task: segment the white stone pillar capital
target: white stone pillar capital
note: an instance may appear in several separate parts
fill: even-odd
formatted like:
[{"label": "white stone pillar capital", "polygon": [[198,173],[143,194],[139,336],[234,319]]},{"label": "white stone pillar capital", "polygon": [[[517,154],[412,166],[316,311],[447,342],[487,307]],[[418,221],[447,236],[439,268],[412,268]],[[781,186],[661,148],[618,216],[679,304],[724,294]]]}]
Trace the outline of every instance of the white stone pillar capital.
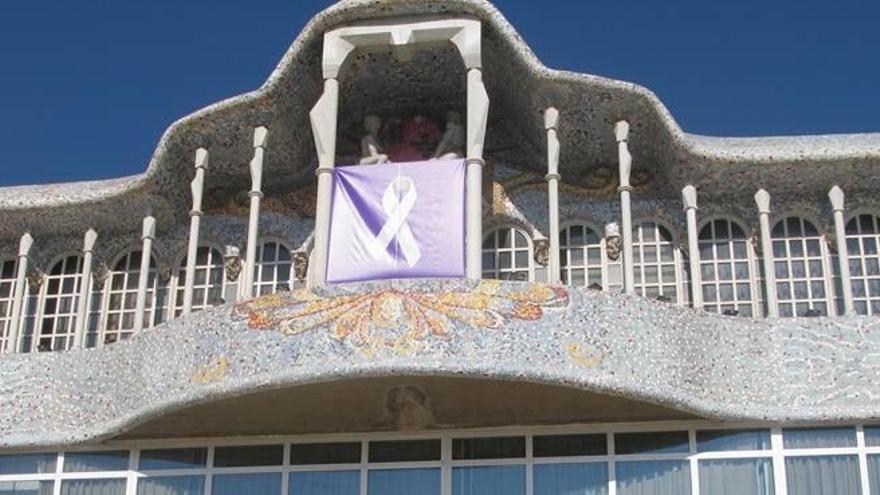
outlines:
[{"label": "white stone pillar capital", "polygon": [[20,239],[19,247],[18,252],[18,257],[27,257],[32,247],[34,242],[33,238],[29,232],[25,232]]},{"label": "white stone pillar capital", "polygon": [[629,122],[625,120],[621,120],[616,123],[614,129],[615,138],[618,143],[624,142],[628,142],[630,127]]},{"label": "white stone pillar capital", "polygon": [[84,234],[83,249],[83,253],[92,253],[94,249],[95,244],[97,240],[97,232],[93,228],[89,228]]},{"label": "white stone pillar capital", "polygon": [[828,197],[832,206],[833,211],[837,212],[838,211],[843,212],[845,208],[845,196],[843,190],[839,186],[835,185],[829,190]]},{"label": "white stone pillar capital", "polygon": [[559,111],[554,107],[548,107],[544,113],[544,122],[545,130],[554,130],[558,129]]},{"label": "white stone pillar capital", "polygon": [[143,240],[147,239],[154,240],[155,238],[156,220],[152,215],[148,215],[144,217],[142,225],[142,234],[141,239]]},{"label": "white stone pillar capital", "polygon": [[759,213],[763,213],[770,214],[770,196],[768,192],[763,189],[759,189],[754,197]]},{"label": "white stone pillar capital", "polygon": [[686,185],[682,190],[682,199],[685,211],[698,209],[697,200],[697,192],[696,188],[692,185]]}]

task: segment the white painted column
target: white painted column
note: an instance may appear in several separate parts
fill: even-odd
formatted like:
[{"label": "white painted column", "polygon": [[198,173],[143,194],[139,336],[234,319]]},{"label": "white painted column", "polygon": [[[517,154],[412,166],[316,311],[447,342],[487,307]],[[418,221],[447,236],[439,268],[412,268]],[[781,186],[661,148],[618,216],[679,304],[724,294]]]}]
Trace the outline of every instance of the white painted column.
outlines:
[{"label": "white painted column", "polygon": [[550,107],[545,111],[544,122],[547,133],[547,151],[548,171],[546,178],[548,186],[549,220],[549,248],[548,281],[552,283],[561,281],[560,270],[560,244],[559,199],[558,189],[561,176],[558,171],[560,148],[557,131],[559,113],[556,108]]},{"label": "white painted column", "polygon": [[856,314],[854,304],[849,266],[848,248],[847,248],[844,216],[845,204],[845,197],[844,193],[840,187],[836,185],[830,189],[828,196],[832,206],[834,221],[835,234],[842,288],[844,304],[844,315],[850,315]]},{"label": "white painted column", "polygon": [[83,261],[81,275],[80,291],[79,295],[75,330],[74,347],[83,347],[85,343],[85,335],[87,327],[87,323],[89,303],[92,282],[91,275],[93,260],[93,251],[97,238],[97,234],[95,230],[91,228],[86,231],[84,236],[83,249]]},{"label": "white painted column", "polygon": [[152,215],[148,215],[143,219],[142,230],[142,241],[141,260],[139,274],[134,325],[134,331],[139,332],[143,330],[146,305],[146,295],[148,287],[150,263],[152,255],[152,245],[155,238],[155,219]]},{"label": "white painted column", "polygon": [[16,353],[19,351],[18,346],[22,312],[25,304],[25,297],[26,275],[28,267],[29,255],[30,250],[33,244],[33,239],[30,233],[26,232],[22,236],[20,240],[17,259],[16,278],[13,301],[11,311],[7,337],[7,345],[4,353]]},{"label": "white painted column", "polygon": [[755,196],[755,200],[758,208],[764,272],[765,290],[765,295],[767,307],[767,316],[772,317],[778,317],[779,313],[777,297],[771,230],[769,219],[770,211],[770,195],[766,190],[760,189]]},{"label": "white painted column", "polygon": [[[467,75],[467,126],[466,215],[466,275],[468,279],[476,280],[482,277],[482,173],[484,164],[483,153],[487,122],[489,101],[482,79],[481,65],[470,60]],[[465,56],[465,62],[469,63],[469,58]]]},{"label": "white painted column", "polygon": [[686,185],[682,191],[682,198],[686,215],[687,230],[688,236],[688,249],[690,273],[690,280],[692,292],[692,304],[694,308],[702,308],[703,304],[701,280],[700,251],[699,252],[697,222],[696,213],[698,208],[697,203],[697,193],[696,188],[692,185]]},{"label": "white painted column", "polygon": [[254,130],[254,156],[250,163],[250,169],[252,181],[252,187],[249,193],[250,199],[250,210],[244,279],[241,283],[241,293],[245,299],[251,298],[253,294],[254,278],[257,246],[259,235],[259,222],[260,204],[263,194],[261,190],[265,144],[267,139],[268,131],[266,127],[260,126]]},{"label": "white painted column", "polygon": [[195,267],[199,242],[200,220],[203,213],[201,209],[205,174],[208,164],[208,150],[204,148],[197,148],[195,158],[195,176],[191,184],[193,206],[190,212],[191,219],[187,257],[182,315],[190,314],[192,307]]},{"label": "white painted column", "polygon": [[632,236],[633,232],[631,202],[631,192],[630,177],[632,161],[632,157],[628,149],[629,122],[622,120],[615,124],[615,137],[618,144],[619,166],[619,180],[620,184],[618,190],[620,194],[621,208],[621,235],[623,247],[623,267],[624,293],[635,294],[634,281],[633,241]]},{"label": "white painted column", "polygon": [[314,241],[314,247],[310,264],[310,286],[320,286],[326,282],[326,271],[330,224],[330,215],[332,191],[332,175],[335,165],[335,158],[339,84],[335,77],[325,79],[324,92],[310,113],[310,117],[318,158],[316,207]]}]

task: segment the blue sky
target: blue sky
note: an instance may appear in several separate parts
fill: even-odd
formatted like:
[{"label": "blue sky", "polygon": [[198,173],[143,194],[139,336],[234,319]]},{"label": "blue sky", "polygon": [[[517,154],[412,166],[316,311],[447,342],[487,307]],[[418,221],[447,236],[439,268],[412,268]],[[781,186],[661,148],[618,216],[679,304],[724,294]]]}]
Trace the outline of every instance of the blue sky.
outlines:
[{"label": "blue sky", "polygon": [[[322,0],[237,0],[63,1],[31,0],[0,4],[0,185],[58,182],[123,176],[143,171],[163,130],[175,120],[209,103],[259,87],[310,17],[333,2]],[[708,0],[603,2],[582,0],[496,0],[497,4],[547,66],[602,75],[637,82],[656,92],[687,132],[736,136],[880,131],[880,1]]]}]

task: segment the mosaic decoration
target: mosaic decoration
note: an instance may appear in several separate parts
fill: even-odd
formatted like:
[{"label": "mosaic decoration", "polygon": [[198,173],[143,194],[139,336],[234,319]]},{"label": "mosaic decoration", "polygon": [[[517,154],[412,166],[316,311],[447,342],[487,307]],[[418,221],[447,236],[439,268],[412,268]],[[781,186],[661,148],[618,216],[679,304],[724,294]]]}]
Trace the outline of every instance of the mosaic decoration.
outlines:
[{"label": "mosaic decoration", "polygon": [[192,379],[193,382],[201,384],[206,384],[220,381],[225,377],[229,367],[229,360],[224,356],[212,360],[207,364],[202,367],[199,371],[193,374]]},{"label": "mosaic decoration", "polygon": [[[508,213],[509,206],[512,202],[510,198],[519,192],[533,190],[545,191],[547,186],[544,176],[533,172],[518,171],[514,176],[491,177],[491,202],[493,214],[503,214]],[[607,197],[612,195],[616,192],[619,182],[617,174],[608,167],[598,167],[579,177],[566,176],[560,184],[560,193],[579,196],[602,197]],[[654,182],[654,175],[648,170],[633,170],[631,180],[633,190],[637,193],[644,193],[650,190]]]},{"label": "mosaic decoration", "polygon": [[268,295],[238,304],[234,311],[239,317],[247,318],[249,327],[258,330],[275,329],[287,335],[295,335],[326,328],[333,338],[347,342],[368,353],[387,347],[402,353],[414,350],[417,342],[430,336],[447,337],[453,333],[457,323],[489,330],[503,328],[508,320],[538,321],[542,318],[545,309],[566,307],[569,299],[568,289],[562,286],[534,284],[511,290],[510,286],[503,287],[498,282],[483,280],[471,291],[453,291],[425,292],[392,288],[359,294],[325,298],[307,289]]}]

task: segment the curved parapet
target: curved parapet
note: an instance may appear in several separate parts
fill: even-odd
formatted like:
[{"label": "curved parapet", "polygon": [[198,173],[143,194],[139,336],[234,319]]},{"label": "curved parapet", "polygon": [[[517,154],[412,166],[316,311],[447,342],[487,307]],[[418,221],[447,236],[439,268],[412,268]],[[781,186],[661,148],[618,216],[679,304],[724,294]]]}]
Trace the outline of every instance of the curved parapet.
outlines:
[{"label": "curved parapet", "polygon": [[[499,11],[485,0],[449,0],[445,2],[344,0],[316,15],[301,32],[261,88],[211,105],[177,121],[165,131],[144,174],[120,180],[0,189],[0,237],[17,237],[25,227],[33,233],[80,232],[86,223],[101,231],[138,224],[145,208],[156,209],[169,220],[185,218],[190,193],[186,187],[192,172],[193,153],[198,146],[211,149],[212,170],[207,179],[247,184],[251,134],[256,126],[266,126],[274,135],[265,175],[295,188],[311,181],[315,161],[314,142],[308,125],[308,112],[320,95],[322,85],[320,55],[323,33],[337,26],[385,18],[465,16],[481,20],[484,32],[484,79],[494,108],[499,108],[498,125],[518,145],[517,152],[531,166],[542,161],[540,154],[544,133],[539,116],[550,105],[560,109],[559,141],[563,144],[561,162],[573,176],[616,162],[616,144],[609,124],[624,118],[633,125],[631,145],[635,164],[656,170],[674,195],[685,182],[705,186],[705,194],[753,190],[773,183],[775,192],[825,191],[831,181],[848,190],[873,190],[880,186],[880,176],[872,169],[880,163],[880,133],[855,135],[758,138],[712,138],[685,133],[655,94],[636,84],[590,75],[554,70],[543,65]],[[360,73],[371,90],[367,99],[362,88],[344,96],[350,108],[372,108],[380,102],[396,102],[402,81],[410,77],[415,64],[389,65],[371,72],[382,76],[378,82]],[[423,81],[438,83],[447,68],[431,58],[418,75]],[[786,180],[809,165],[811,174],[798,174],[798,181]],[[455,89],[445,88],[444,94],[456,94]]]},{"label": "curved parapet", "polygon": [[[118,437],[153,421],[198,406],[209,412],[212,404],[256,394],[308,386],[320,388],[353,380],[383,380],[392,377],[456,377],[552,386],[643,403],[685,415],[724,420],[812,421],[861,419],[880,416],[880,322],[865,318],[760,320],[720,316],[639,298],[542,284],[414,280],[359,284],[266,296],[193,314],[105,348],[35,355],[13,355],[0,360],[0,394],[5,400],[0,412],[0,447],[53,446]],[[346,394],[357,394],[358,387],[344,389]]]}]

